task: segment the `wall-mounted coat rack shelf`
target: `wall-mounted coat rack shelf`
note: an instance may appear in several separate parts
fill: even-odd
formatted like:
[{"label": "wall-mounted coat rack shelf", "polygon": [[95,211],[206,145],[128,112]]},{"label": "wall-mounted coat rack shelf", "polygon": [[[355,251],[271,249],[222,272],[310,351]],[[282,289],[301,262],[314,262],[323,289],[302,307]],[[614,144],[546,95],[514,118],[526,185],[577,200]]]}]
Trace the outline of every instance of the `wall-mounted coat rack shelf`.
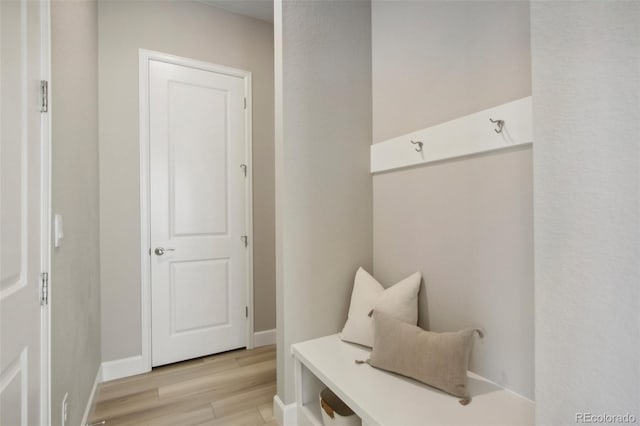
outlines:
[{"label": "wall-mounted coat rack shelf", "polygon": [[371,146],[371,172],[375,173],[428,163],[441,160],[498,150],[532,143],[532,100],[530,96],[434,126],[391,139]]}]

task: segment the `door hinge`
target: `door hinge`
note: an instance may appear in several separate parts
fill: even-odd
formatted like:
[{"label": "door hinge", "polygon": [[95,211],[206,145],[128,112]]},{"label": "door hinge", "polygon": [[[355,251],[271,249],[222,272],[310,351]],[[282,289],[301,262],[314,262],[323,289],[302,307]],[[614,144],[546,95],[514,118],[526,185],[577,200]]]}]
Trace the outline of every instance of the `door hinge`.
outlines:
[{"label": "door hinge", "polygon": [[48,297],[49,289],[48,291],[49,283],[49,275],[46,271],[41,274],[41,293],[40,302],[42,306],[47,305],[48,303]]},{"label": "door hinge", "polygon": [[248,169],[246,164],[241,164],[240,167],[245,177],[247,176],[247,171]]},{"label": "door hinge", "polygon": [[40,83],[41,105],[40,113],[41,112],[43,113],[48,112],[48,103],[49,105],[48,96],[48,81],[44,80],[41,80]]},{"label": "door hinge", "polygon": [[249,246],[248,245],[248,236],[244,235],[242,237],[241,235],[241,240],[242,240],[245,247]]},{"label": "door hinge", "polygon": [[245,306],[245,317],[248,318],[248,306]]},{"label": "door hinge", "polygon": [[245,96],[244,101],[244,109],[247,109],[247,99]]}]

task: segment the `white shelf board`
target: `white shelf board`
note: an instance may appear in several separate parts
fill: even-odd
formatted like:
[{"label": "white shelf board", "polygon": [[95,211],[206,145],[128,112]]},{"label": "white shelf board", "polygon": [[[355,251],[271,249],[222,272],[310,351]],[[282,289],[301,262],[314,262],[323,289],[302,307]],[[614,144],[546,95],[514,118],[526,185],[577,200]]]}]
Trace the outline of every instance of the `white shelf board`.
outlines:
[{"label": "white shelf board", "polygon": [[454,425],[493,426],[534,425],[534,403],[475,374],[469,372],[469,389],[473,400],[468,406],[461,406],[459,399],[413,380],[377,369],[365,364],[359,366],[353,361],[368,359],[370,351],[362,347],[341,341],[337,335],[332,335],[292,345],[292,353],[308,370],[327,386],[353,410],[366,425],[427,425],[450,426]]},{"label": "white shelf board", "polygon": [[321,410],[319,400],[302,406],[299,411],[302,418],[300,418],[298,423],[302,425],[323,426],[323,421],[322,416],[320,410]]},{"label": "white shelf board", "polygon": [[[370,151],[371,159],[371,172],[376,173],[448,159],[499,150],[532,143],[533,139],[532,126],[532,97],[526,97],[434,126],[371,145]],[[489,118],[505,120],[503,132],[498,134],[494,130],[497,126],[490,122]],[[412,144],[411,140],[424,142],[422,152],[416,152],[416,145]]]}]

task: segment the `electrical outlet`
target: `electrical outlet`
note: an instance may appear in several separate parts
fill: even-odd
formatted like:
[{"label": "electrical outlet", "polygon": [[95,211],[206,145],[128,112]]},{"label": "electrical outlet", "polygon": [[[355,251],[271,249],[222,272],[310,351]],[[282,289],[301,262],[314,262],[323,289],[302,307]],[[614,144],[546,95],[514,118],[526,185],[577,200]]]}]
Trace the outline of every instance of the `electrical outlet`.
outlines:
[{"label": "electrical outlet", "polygon": [[68,391],[64,396],[62,401],[61,412],[61,424],[62,426],[66,426],[66,424],[68,417]]}]

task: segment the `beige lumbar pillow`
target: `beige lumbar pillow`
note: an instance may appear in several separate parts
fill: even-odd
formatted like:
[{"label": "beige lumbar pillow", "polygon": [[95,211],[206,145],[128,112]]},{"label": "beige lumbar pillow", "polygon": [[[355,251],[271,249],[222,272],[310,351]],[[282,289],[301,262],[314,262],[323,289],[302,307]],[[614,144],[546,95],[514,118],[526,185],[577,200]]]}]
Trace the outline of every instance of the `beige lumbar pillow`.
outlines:
[{"label": "beige lumbar pillow", "polygon": [[413,325],[417,324],[418,316],[418,294],[420,286],[421,274],[417,272],[386,289],[373,277],[362,268],[358,268],[355,278],[347,321],[340,335],[342,340],[370,347],[373,345],[374,333],[374,327],[373,320],[370,314],[374,310],[386,313],[399,320]]},{"label": "beige lumbar pillow", "polygon": [[454,332],[437,333],[426,331],[417,326],[404,323],[380,311],[376,310],[373,315],[375,326],[375,334],[372,354],[368,362],[371,366],[407,376],[461,398],[464,406],[471,400],[467,387],[467,372],[473,341],[473,335],[476,331],[482,336],[480,330],[470,329]]}]

